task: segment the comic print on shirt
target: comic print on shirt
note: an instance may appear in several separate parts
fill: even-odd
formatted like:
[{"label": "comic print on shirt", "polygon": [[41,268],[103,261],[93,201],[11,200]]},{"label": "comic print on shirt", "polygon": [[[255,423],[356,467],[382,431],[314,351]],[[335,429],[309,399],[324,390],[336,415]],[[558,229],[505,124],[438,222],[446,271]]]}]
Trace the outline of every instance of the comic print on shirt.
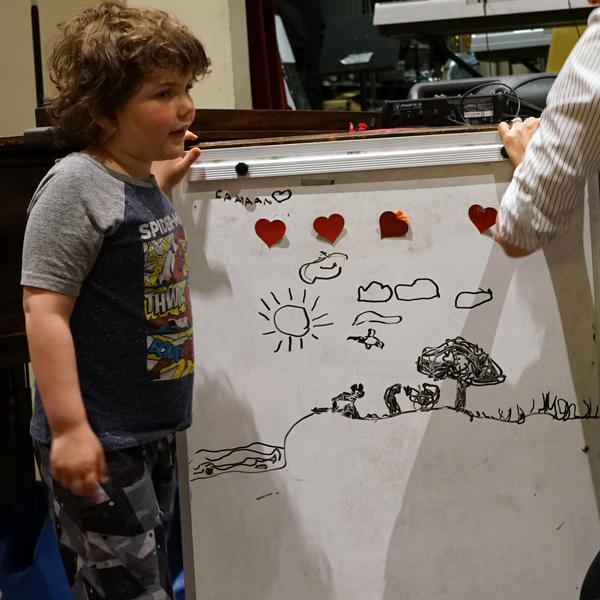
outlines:
[{"label": "comic print on shirt", "polygon": [[176,211],[162,218],[143,224],[139,228],[143,243],[144,261],[144,300],[147,325],[147,368],[150,376],[154,379],[166,380],[179,378],[192,372],[194,363],[191,306],[189,288],[189,270],[186,241],[183,227]]}]

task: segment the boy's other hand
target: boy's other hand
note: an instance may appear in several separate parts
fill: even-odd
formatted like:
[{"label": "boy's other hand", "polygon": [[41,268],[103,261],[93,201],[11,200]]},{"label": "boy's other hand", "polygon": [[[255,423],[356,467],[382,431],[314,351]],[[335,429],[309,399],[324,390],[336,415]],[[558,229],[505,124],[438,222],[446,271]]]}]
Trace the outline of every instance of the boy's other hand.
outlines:
[{"label": "boy's other hand", "polygon": [[523,121],[518,116],[509,123],[501,122],[498,127],[499,133],[507,153],[515,167],[521,163],[525,154],[526,148],[531,138],[539,126],[540,119],[535,117],[530,117]]},{"label": "boy's other hand", "polygon": [[[188,152],[178,158],[171,160],[152,162],[151,171],[155,177],[160,188],[171,198],[173,188],[179,183],[195,160],[199,157],[201,152],[199,148],[191,148]],[[193,140],[198,139],[196,135],[190,131],[186,131],[185,140]]]},{"label": "boy's other hand", "polygon": [[76,427],[68,429],[59,434],[53,434],[50,455],[50,465],[52,477],[63,486],[75,494],[81,496],[87,496],[95,502],[99,499],[99,484],[106,482],[106,469],[104,451],[97,437],[87,423]]}]

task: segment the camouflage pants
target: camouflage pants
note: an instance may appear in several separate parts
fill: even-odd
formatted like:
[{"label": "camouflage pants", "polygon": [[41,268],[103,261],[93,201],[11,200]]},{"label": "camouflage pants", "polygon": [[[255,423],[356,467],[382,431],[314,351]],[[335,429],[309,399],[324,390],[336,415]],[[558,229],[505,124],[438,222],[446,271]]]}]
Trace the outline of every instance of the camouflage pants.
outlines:
[{"label": "camouflage pants", "polygon": [[175,485],[175,449],[174,434],[159,441],[137,447],[106,453],[108,483],[104,484],[98,502],[75,495],[51,478],[49,466],[49,446],[34,443],[37,462],[48,495],[50,511],[67,577],[76,600],[164,600],[174,598],[168,566],[167,545],[168,531],[173,512]]}]

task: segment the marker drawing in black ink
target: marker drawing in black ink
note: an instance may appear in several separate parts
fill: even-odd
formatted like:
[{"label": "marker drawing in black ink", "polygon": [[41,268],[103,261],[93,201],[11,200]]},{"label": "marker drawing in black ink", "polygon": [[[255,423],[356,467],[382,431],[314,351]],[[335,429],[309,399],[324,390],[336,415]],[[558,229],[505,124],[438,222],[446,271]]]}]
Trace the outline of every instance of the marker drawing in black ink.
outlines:
[{"label": "marker drawing in black ink", "polygon": [[438,298],[440,297],[439,288],[436,282],[429,278],[417,278],[410,284],[399,284],[394,287],[394,292],[397,299],[401,301],[409,301],[428,300]]},{"label": "marker drawing in black ink", "polygon": [[402,413],[401,409],[399,405],[397,397],[402,393],[402,384],[398,383],[392,385],[387,388],[384,394],[384,401],[387,408],[390,416]]},{"label": "marker drawing in black ink", "polygon": [[284,190],[276,190],[272,192],[271,196],[276,202],[281,203],[291,198],[292,196],[292,192],[289,188]]},{"label": "marker drawing in black ink", "polygon": [[426,347],[417,361],[417,370],[437,381],[445,379],[452,379],[456,381],[457,387],[455,405],[456,410],[464,409],[466,405],[466,389],[471,385],[477,386],[496,385],[505,381],[505,376],[500,368],[488,354],[475,344],[471,343],[460,337],[447,340],[438,347]]},{"label": "marker drawing in black ink", "polygon": [[384,401],[387,408],[389,416],[391,416],[402,413],[398,400],[403,391],[410,402],[413,410],[422,411],[426,411],[431,409],[438,403],[440,396],[440,390],[437,385],[425,383],[421,386],[414,388],[410,386],[402,386],[399,382],[388,387],[384,394]]},{"label": "marker drawing in black ink", "polygon": [[213,478],[219,475],[230,473],[241,473],[252,474],[283,469],[286,465],[286,448],[287,440],[292,430],[301,422],[313,416],[314,412],[297,420],[290,428],[284,437],[283,445],[277,446],[263,444],[258,442],[239,447],[217,450],[200,449],[194,453],[189,461],[190,469],[190,481]]},{"label": "marker drawing in black ink", "polygon": [[[499,365],[479,346],[459,336],[448,340],[438,346],[424,348],[416,363],[417,371],[437,381],[448,379],[456,381],[456,393],[451,403],[441,403],[441,388],[433,382],[410,385],[395,383],[386,387],[383,397],[386,412],[361,414],[358,402],[367,397],[363,383],[353,383],[349,390],[332,396],[328,405],[314,407],[310,413],[297,420],[286,433],[282,445],[270,445],[258,442],[239,447],[216,450],[200,449],[193,454],[190,460],[190,481],[212,478],[219,475],[231,473],[257,474],[285,468],[287,463],[286,452],[287,441],[293,429],[310,417],[328,414],[336,415],[357,421],[383,422],[409,414],[447,410],[464,415],[472,422],[479,419],[520,425],[533,416],[548,416],[557,421],[565,421],[588,419],[600,420],[600,405],[594,408],[591,399],[582,399],[585,410],[579,414],[576,403],[543,391],[541,404],[532,399],[530,408],[525,410],[518,404],[505,408],[497,408],[495,414],[466,409],[466,389],[471,386],[501,385],[506,379]],[[287,307],[291,309],[304,308],[306,300],[306,291],[304,291],[301,307],[282,303],[272,291],[268,300],[261,299],[266,310],[261,316],[273,323],[278,310]],[[367,338],[372,335],[371,346],[377,346],[374,330],[370,330],[361,343],[367,344]],[[278,332],[291,337],[290,329],[278,328],[274,333]],[[316,297],[306,315],[310,314],[316,307],[320,297]],[[288,289],[289,300],[293,300],[293,293]],[[266,494],[256,499],[263,499],[271,494]]]},{"label": "marker drawing in black ink", "polygon": [[367,350],[371,350],[371,347],[383,348],[384,344],[381,340],[376,337],[376,333],[374,329],[368,329],[367,336],[350,336],[346,339],[356,341],[364,345]]},{"label": "marker drawing in black ink", "polygon": [[[393,384],[386,389],[384,396],[387,413],[361,415],[356,403],[366,395],[363,383],[355,383],[350,386],[350,391],[341,393],[331,398],[330,406],[314,407],[310,414],[306,415],[295,422],[285,435],[283,445],[279,446],[263,444],[257,442],[244,446],[219,450],[200,449],[193,454],[190,460],[190,481],[211,478],[228,473],[258,474],[285,468],[287,464],[286,453],[287,440],[294,428],[311,416],[327,414],[333,414],[359,421],[384,421],[405,415],[431,411],[448,410],[465,415],[472,422],[478,419],[521,425],[528,418],[535,416],[549,416],[554,420],[564,422],[572,420],[593,419],[600,419],[598,405],[593,411],[591,401],[583,401],[586,408],[584,414],[578,414],[576,405],[548,392],[543,392],[541,406],[537,407],[534,399],[530,408],[526,412],[517,404],[515,408],[497,409],[497,415],[490,415],[483,411],[474,411],[449,405],[439,405],[440,389],[437,385],[424,383],[415,387]],[[401,395],[412,405],[402,410],[399,403]]]},{"label": "marker drawing in black ink", "polygon": [[384,394],[384,402],[388,413],[361,415],[356,405],[357,401],[366,395],[363,383],[352,384],[350,392],[345,392],[332,398],[330,407],[316,407],[312,409],[313,414],[335,413],[355,420],[380,421],[420,412],[447,410],[459,413],[468,417],[471,422],[482,419],[522,425],[527,418],[534,416],[548,416],[557,421],[563,421],[589,419],[600,419],[600,405],[593,410],[591,401],[582,400],[586,410],[578,415],[576,403],[567,401],[548,392],[543,392],[541,406],[536,405],[535,398],[527,412],[518,405],[504,409],[498,408],[495,414],[489,414],[484,411],[471,411],[465,408],[458,408],[454,405],[439,404],[441,389],[435,384],[425,383],[413,387],[397,383],[388,387]]},{"label": "marker drawing in black ink", "polygon": [[423,411],[431,410],[438,402],[440,398],[440,389],[436,384],[423,383],[422,386],[417,386],[417,388],[413,388],[409,386],[404,387],[405,394],[406,394],[415,409]]},{"label": "marker drawing in black ink", "polygon": [[362,384],[352,384],[350,392],[344,392],[333,398],[331,408],[332,412],[342,413],[340,415],[353,419],[359,419],[360,417],[355,405],[357,400],[364,396],[364,389]]},{"label": "marker drawing in black ink", "polygon": [[352,326],[357,326],[366,323],[370,323],[385,324],[389,325],[398,324],[402,321],[402,316],[398,315],[382,315],[374,311],[365,311],[358,314],[353,321]]},{"label": "marker drawing in black ink", "polygon": [[341,274],[344,263],[348,260],[348,255],[341,253],[328,253],[322,250],[319,257],[315,260],[301,266],[299,270],[299,276],[302,281],[310,285],[313,284],[318,280],[329,280],[337,278]]},{"label": "marker drawing in black ink", "polygon": [[275,335],[277,339],[274,353],[278,352],[285,345],[289,353],[294,347],[293,340],[298,340],[296,346],[300,349],[304,349],[304,338],[309,334],[315,340],[319,339],[315,332],[319,328],[333,325],[329,318],[329,313],[317,311],[320,295],[308,303],[306,290],[303,291],[302,298],[294,301],[292,290],[288,288],[289,302],[284,303],[276,296],[274,292],[270,292],[270,298],[260,299],[265,310],[259,311],[259,315],[269,323],[270,329],[261,334],[265,336]]},{"label": "marker drawing in black ink", "polygon": [[467,291],[458,293],[455,299],[455,308],[460,309],[471,309],[491,301],[493,298],[493,294],[491,289],[484,290],[480,288],[477,292],[472,292]]},{"label": "marker drawing in black ink", "polygon": [[258,205],[274,205],[274,202],[279,203],[289,200],[292,196],[292,192],[289,188],[284,190],[276,190],[269,196],[246,196],[239,194],[231,194],[226,190],[216,190],[214,198],[223,200],[225,202],[231,202],[235,204],[239,204],[246,207],[250,206],[251,207]]},{"label": "marker drawing in black ink", "polygon": [[258,443],[253,443],[246,446],[236,448],[213,451],[204,449],[197,451],[193,458],[192,480],[211,477],[227,472],[250,473],[282,468],[285,464],[285,456],[282,448]]},{"label": "marker drawing in black ink", "polygon": [[365,287],[359,285],[357,301],[360,302],[376,302],[381,303],[389,301],[393,297],[393,292],[391,287],[376,281],[372,281]]},{"label": "marker drawing in black ink", "polygon": [[592,408],[592,401],[585,399],[581,400],[586,410],[582,413],[578,413],[576,404],[559,397],[548,392],[543,392],[541,406],[537,405],[534,398],[531,406],[526,412],[518,403],[515,407],[511,407],[504,409],[497,409],[497,415],[490,415],[483,411],[473,411],[463,410],[470,418],[470,420],[479,419],[493,420],[506,423],[523,424],[528,417],[542,415],[548,416],[557,421],[600,419],[600,408],[597,403],[595,409]]},{"label": "marker drawing in black ink", "polygon": [[279,495],[279,492],[270,492],[257,497],[256,498],[257,502],[258,500],[262,500],[271,496],[275,495]]}]

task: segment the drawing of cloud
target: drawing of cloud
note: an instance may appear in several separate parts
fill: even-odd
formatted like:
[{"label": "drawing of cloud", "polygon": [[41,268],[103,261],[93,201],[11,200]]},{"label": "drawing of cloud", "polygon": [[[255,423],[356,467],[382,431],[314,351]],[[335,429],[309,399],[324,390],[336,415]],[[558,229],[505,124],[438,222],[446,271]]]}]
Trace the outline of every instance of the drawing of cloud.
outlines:
[{"label": "drawing of cloud", "polygon": [[427,300],[440,297],[439,288],[434,280],[427,278],[417,278],[410,284],[397,284],[394,289],[397,300],[404,301]]},{"label": "drawing of cloud", "polygon": [[360,325],[364,323],[374,323],[387,324],[391,325],[400,323],[402,321],[402,317],[399,315],[395,315],[385,316],[373,311],[364,311],[356,316],[351,326],[356,326]]},{"label": "drawing of cloud", "polygon": [[458,294],[455,299],[455,307],[458,309],[471,309],[491,301],[493,297],[492,289],[484,290],[480,288],[477,292],[470,292],[466,291]]},{"label": "drawing of cloud", "polygon": [[393,292],[391,287],[376,281],[372,281],[367,287],[359,286],[358,291],[358,302],[387,302],[392,298]]}]

